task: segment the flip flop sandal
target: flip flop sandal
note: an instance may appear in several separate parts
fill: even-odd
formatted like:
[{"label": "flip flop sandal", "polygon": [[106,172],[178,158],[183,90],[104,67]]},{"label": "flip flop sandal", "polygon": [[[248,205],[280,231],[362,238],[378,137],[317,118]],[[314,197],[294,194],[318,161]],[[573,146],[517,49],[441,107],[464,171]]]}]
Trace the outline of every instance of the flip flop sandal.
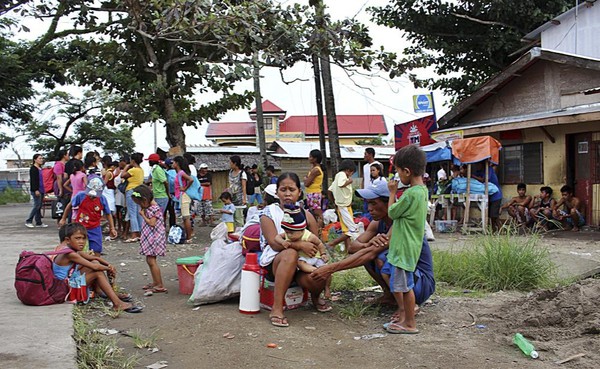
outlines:
[{"label": "flip flop sandal", "polygon": [[139,242],[139,238],[130,238],[124,241],[122,242],[127,243],[132,243]]},{"label": "flip flop sandal", "polygon": [[143,290],[150,290],[155,287],[154,286],[152,283],[151,283],[148,284],[142,287]]},{"label": "flip flop sandal", "polygon": [[[118,297],[121,301],[126,302],[130,302],[134,299],[133,298],[131,294],[117,294]],[[98,297],[104,299],[108,299],[108,296],[102,292],[101,292],[97,294]]]},{"label": "flip flop sandal", "polygon": [[161,288],[153,287],[153,288],[148,291],[150,291],[154,293],[168,293],[168,290],[165,288]]},{"label": "flip flop sandal", "polygon": [[129,313],[141,313],[143,311],[143,307],[139,306],[132,306],[132,307],[125,309],[122,311]]},{"label": "flip flop sandal", "polygon": [[318,312],[324,313],[327,312],[331,311],[334,308],[326,302],[321,303],[323,304],[317,304],[316,308]]},{"label": "flip flop sandal", "polygon": [[274,315],[269,317],[270,321],[273,326],[280,327],[289,327],[289,324],[287,320],[287,317],[283,316],[276,316]]},{"label": "flip flop sandal", "polygon": [[416,334],[420,333],[419,330],[410,330],[396,323],[388,323],[387,327],[385,327],[385,329],[388,333],[395,334]]}]

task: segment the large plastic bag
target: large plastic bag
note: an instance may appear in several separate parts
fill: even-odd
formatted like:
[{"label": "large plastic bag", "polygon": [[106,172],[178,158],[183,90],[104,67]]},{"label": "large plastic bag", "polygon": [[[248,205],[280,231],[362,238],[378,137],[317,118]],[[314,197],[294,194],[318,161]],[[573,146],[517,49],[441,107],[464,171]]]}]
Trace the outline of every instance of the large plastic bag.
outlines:
[{"label": "large plastic bag", "polygon": [[209,249],[204,256],[203,262],[196,271],[194,277],[195,283],[193,292],[188,301],[188,303],[195,305],[207,304],[225,300],[235,296],[239,295],[241,286],[241,270],[244,260],[242,253],[242,247],[239,242],[227,243],[227,227],[225,223],[220,223],[211,233],[211,237],[213,241]]},{"label": "large plastic bag", "polygon": [[334,223],[338,221],[338,218],[335,210],[333,209],[327,209],[323,214],[323,218],[325,226],[326,225],[332,223]]}]

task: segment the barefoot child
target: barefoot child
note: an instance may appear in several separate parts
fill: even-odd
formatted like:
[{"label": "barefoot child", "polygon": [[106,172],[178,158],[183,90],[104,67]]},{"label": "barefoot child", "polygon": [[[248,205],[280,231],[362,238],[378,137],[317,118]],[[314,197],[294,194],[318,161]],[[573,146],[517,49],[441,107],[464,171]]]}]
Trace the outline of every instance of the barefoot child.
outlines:
[{"label": "barefoot child", "polygon": [[234,216],[236,209],[235,205],[233,205],[232,200],[232,195],[228,192],[223,192],[219,199],[224,203],[223,207],[218,211],[222,214],[221,221],[227,225],[228,232],[229,234],[233,233],[235,229],[234,220]]},{"label": "barefoot child", "polygon": [[157,256],[165,256],[166,248],[166,232],[164,223],[163,212],[160,207],[154,200],[152,191],[147,185],[139,185],[133,189],[132,196],[133,201],[140,207],[140,214],[143,220],[141,227],[140,242],[140,254],[146,256],[146,260],[151,272],[152,282],[142,288],[153,293],[167,293],[167,289],[164,287],[160,269],[157,260]]},{"label": "barefoot child", "polygon": [[[389,217],[393,219],[392,232],[389,244],[389,252],[387,258],[392,267],[390,284],[390,288],[398,305],[398,309],[390,323],[384,327],[389,333],[412,334],[419,333],[416,327],[415,314],[414,273],[421,251],[424,234],[424,220],[427,214],[428,191],[423,182],[422,176],[426,165],[426,157],[424,152],[415,145],[409,145],[397,151],[392,161],[403,185],[410,185],[397,202],[392,195],[389,199]],[[388,183],[389,193],[396,193],[398,186],[398,182],[393,180]]]},{"label": "barefoot child", "polygon": [[[53,271],[56,278],[67,281],[70,270],[74,268],[74,272],[85,275],[86,283],[90,287],[95,285],[98,289],[102,291],[113,304],[113,309],[130,313],[138,313],[142,311],[142,307],[135,306],[120,299],[113,289],[109,282],[105,272],[115,274],[117,270],[106,261],[100,257],[81,252],[87,240],[87,232],[84,226],[78,223],[72,223],[62,227],[65,229],[60,231],[64,234],[64,240],[60,243],[69,248],[74,252],[57,255],[53,261]],[[131,298],[127,295],[123,296]]]},{"label": "barefoot child", "polygon": [[507,209],[509,214],[512,218],[516,220],[518,225],[523,225],[529,223],[531,218],[529,211],[529,207],[532,202],[532,198],[530,195],[526,195],[526,183],[519,183],[517,186],[517,190],[518,196],[514,197],[508,202],[501,206],[500,211]]},{"label": "barefoot child", "polygon": [[319,267],[326,264],[329,259],[324,245],[318,237],[306,229],[306,219],[300,208],[293,205],[285,206],[283,218],[281,222],[281,226],[285,232],[276,236],[276,240],[282,244],[284,248],[289,248],[294,241],[307,241],[316,245],[319,251],[311,258],[302,251],[298,251],[298,267],[302,272],[311,273]]}]

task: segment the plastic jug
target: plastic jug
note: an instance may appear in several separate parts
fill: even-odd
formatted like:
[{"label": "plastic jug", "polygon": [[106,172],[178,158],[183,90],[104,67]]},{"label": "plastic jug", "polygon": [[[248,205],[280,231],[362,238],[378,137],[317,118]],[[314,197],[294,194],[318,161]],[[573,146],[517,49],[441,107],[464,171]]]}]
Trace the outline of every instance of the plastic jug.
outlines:
[{"label": "plastic jug", "polygon": [[256,314],[260,312],[260,274],[261,270],[258,264],[258,254],[254,253],[248,253],[246,256],[246,261],[242,268],[241,279],[241,287],[240,294],[239,311],[244,314]]}]

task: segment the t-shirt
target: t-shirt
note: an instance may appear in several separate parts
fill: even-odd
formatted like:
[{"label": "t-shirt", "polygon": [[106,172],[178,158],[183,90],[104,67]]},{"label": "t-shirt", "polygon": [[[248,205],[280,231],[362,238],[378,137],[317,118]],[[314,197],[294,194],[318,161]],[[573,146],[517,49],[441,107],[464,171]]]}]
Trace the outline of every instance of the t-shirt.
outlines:
[{"label": "t-shirt", "polygon": [[246,193],[248,196],[256,194],[255,193],[255,188],[256,186],[254,176],[250,173],[245,173],[247,178],[246,183]]},{"label": "t-shirt", "polygon": [[404,270],[411,272],[415,270],[421,251],[424,234],[427,211],[428,190],[425,186],[421,185],[407,188],[398,201],[389,207],[388,213],[390,218],[393,219],[392,231],[389,248],[388,261],[393,265]]},{"label": "t-shirt", "polygon": [[344,171],[339,171],[336,175],[329,189],[333,194],[335,200],[335,204],[340,207],[346,207],[351,205],[352,201],[352,184],[342,187],[348,179],[348,177]]},{"label": "t-shirt", "polygon": [[168,198],[165,185],[164,183],[168,181],[164,169],[157,164],[155,164],[152,169],[151,175],[152,177],[152,187],[154,198]]},{"label": "t-shirt", "polygon": [[70,182],[73,192],[73,196],[74,196],[81,192],[85,190],[86,185],[83,178],[87,178],[85,173],[81,171],[78,171],[70,175]]},{"label": "t-shirt", "polygon": [[[363,167],[363,187],[361,188],[366,188],[369,186],[371,179],[370,169],[372,164],[382,164],[377,161],[373,161],[372,163],[368,163],[368,161]],[[379,174],[383,175],[383,172]]]},{"label": "t-shirt", "polygon": [[222,210],[231,211],[232,213],[230,214],[226,213],[222,213],[221,220],[223,222],[229,223],[233,223],[234,221],[234,214],[236,210],[236,206],[231,203],[223,205]]},{"label": "t-shirt", "polygon": [[212,174],[207,172],[206,175],[202,176],[199,175],[198,178],[199,182],[203,189],[202,201],[203,200],[212,200],[212,191],[211,187],[212,181]]},{"label": "t-shirt", "polygon": [[78,207],[77,214],[75,221],[83,225],[87,229],[99,227],[104,208],[105,209],[110,209],[106,198],[102,195],[94,198],[90,197],[84,192],[80,192],[72,198],[71,202],[73,207]]},{"label": "t-shirt", "polygon": [[126,192],[127,191],[131,190],[140,185],[143,184],[144,177],[144,173],[142,169],[138,167],[132,167],[126,172],[130,174],[130,177],[127,178],[128,183],[126,188]]},{"label": "t-shirt", "polygon": [[53,189],[55,194],[58,195],[59,193],[58,180],[59,176],[62,180],[63,185],[66,180],[66,177],[64,176],[65,172],[65,165],[66,164],[61,161],[56,161],[56,162],[53,168],[53,172],[55,176],[54,188]]},{"label": "t-shirt", "polygon": [[276,176],[272,176],[271,178],[270,176],[269,184],[276,184],[278,180],[278,177]]}]

